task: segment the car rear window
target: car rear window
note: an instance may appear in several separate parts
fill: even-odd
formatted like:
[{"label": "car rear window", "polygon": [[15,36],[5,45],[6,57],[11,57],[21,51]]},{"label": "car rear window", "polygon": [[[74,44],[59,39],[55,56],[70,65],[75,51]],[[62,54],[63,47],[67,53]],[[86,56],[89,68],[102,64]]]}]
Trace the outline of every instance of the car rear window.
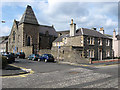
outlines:
[{"label": "car rear window", "polygon": [[54,57],[50,54],[48,54],[48,57]]}]

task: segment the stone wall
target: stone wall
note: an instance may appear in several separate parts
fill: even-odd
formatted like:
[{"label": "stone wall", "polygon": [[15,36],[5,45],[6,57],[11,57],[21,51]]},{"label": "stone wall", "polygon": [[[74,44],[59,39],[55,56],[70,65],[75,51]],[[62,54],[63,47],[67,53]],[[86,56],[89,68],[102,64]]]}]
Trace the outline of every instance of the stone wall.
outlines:
[{"label": "stone wall", "polygon": [[72,47],[66,47],[68,46],[64,47],[61,47],[59,50],[58,47],[52,47],[51,51],[50,49],[43,49],[38,52],[38,54],[40,54],[51,53],[57,61],[71,62],[74,63],[89,63],[89,59],[85,58],[81,58],[81,53],[83,52],[74,50],[73,51]]},{"label": "stone wall", "polygon": [[31,46],[24,46],[26,47],[22,47],[22,49],[25,54],[25,58],[26,58],[33,53],[33,47]]},{"label": "stone wall", "polygon": [[38,54],[40,55],[43,54],[51,54],[51,50],[49,49],[43,49],[39,50]]},{"label": "stone wall", "polygon": [[98,37],[94,37],[95,42],[94,43],[96,44],[92,45],[88,45],[87,42],[87,37],[89,36],[84,36],[84,55],[87,59],[88,54],[87,50],[90,49],[94,49],[95,50],[94,57],[97,61],[99,58],[98,57],[98,53],[99,55],[98,50],[101,49],[102,51],[102,59],[106,59],[106,50],[110,50],[110,57],[108,58],[112,58],[112,41],[113,40],[109,39],[110,41],[110,45],[108,46],[106,46],[106,39],[104,38],[102,38],[102,44],[100,47],[98,44],[98,40],[99,38]]},{"label": "stone wall", "polygon": [[72,37],[65,38],[67,39],[67,41],[66,45],[69,46],[83,46],[83,43],[80,43],[84,41],[80,38],[84,36],[74,36]]}]

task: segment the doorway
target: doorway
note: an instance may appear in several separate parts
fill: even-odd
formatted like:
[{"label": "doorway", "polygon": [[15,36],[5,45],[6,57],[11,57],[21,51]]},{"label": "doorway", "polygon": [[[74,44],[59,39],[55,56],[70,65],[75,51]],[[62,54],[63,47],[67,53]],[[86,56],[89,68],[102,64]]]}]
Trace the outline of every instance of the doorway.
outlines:
[{"label": "doorway", "polygon": [[102,49],[99,49],[98,52],[98,60],[102,60]]}]

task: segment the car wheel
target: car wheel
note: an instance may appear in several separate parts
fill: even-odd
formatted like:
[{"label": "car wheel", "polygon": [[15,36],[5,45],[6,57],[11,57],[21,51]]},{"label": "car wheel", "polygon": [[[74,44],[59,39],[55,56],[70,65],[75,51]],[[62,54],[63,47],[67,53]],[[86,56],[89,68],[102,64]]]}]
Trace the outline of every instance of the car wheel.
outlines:
[{"label": "car wheel", "polygon": [[40,61],[40,59],[37,60]]},{"label": "car wheel", "polygon": [[45,59],[45,62],[47,62],[47,59]]}]

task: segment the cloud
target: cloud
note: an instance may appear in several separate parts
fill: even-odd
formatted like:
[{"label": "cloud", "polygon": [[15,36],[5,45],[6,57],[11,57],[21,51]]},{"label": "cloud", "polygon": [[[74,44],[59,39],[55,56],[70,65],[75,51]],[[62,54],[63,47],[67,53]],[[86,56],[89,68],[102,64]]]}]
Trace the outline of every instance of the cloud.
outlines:
[{"label": "cloud", "polygon": [[[43,0],[35,2],[33,1],[35,0],[30,0],[30,2],[13,3],[9,4],[6,3],[6,5],[9,5],[19,7],[17,6],[26,8],[27,4],[31,5],[39,22],[39,24],[48,25],[54,25],[57,31],[60,30],[69,30],[69,25],[72,18],[73,18],[78,28],[83,27],[87,28],[98,27],[96,28],[104,27],[106,33],[111,34],[112,34],[113,29],[118,27],[118,3],[116,2],[68,2],[64,2],[65,0],[62,2],[51,0]],[[15,17],[18,21],[21,18],[23,13],[19,14],[16,14]]]},{"label": "cloud", "polygon": [[2,26],[0,32],[0,36],[10,35],[8,34],[10,34],[10,30],[12,30],[7,26]]}]

